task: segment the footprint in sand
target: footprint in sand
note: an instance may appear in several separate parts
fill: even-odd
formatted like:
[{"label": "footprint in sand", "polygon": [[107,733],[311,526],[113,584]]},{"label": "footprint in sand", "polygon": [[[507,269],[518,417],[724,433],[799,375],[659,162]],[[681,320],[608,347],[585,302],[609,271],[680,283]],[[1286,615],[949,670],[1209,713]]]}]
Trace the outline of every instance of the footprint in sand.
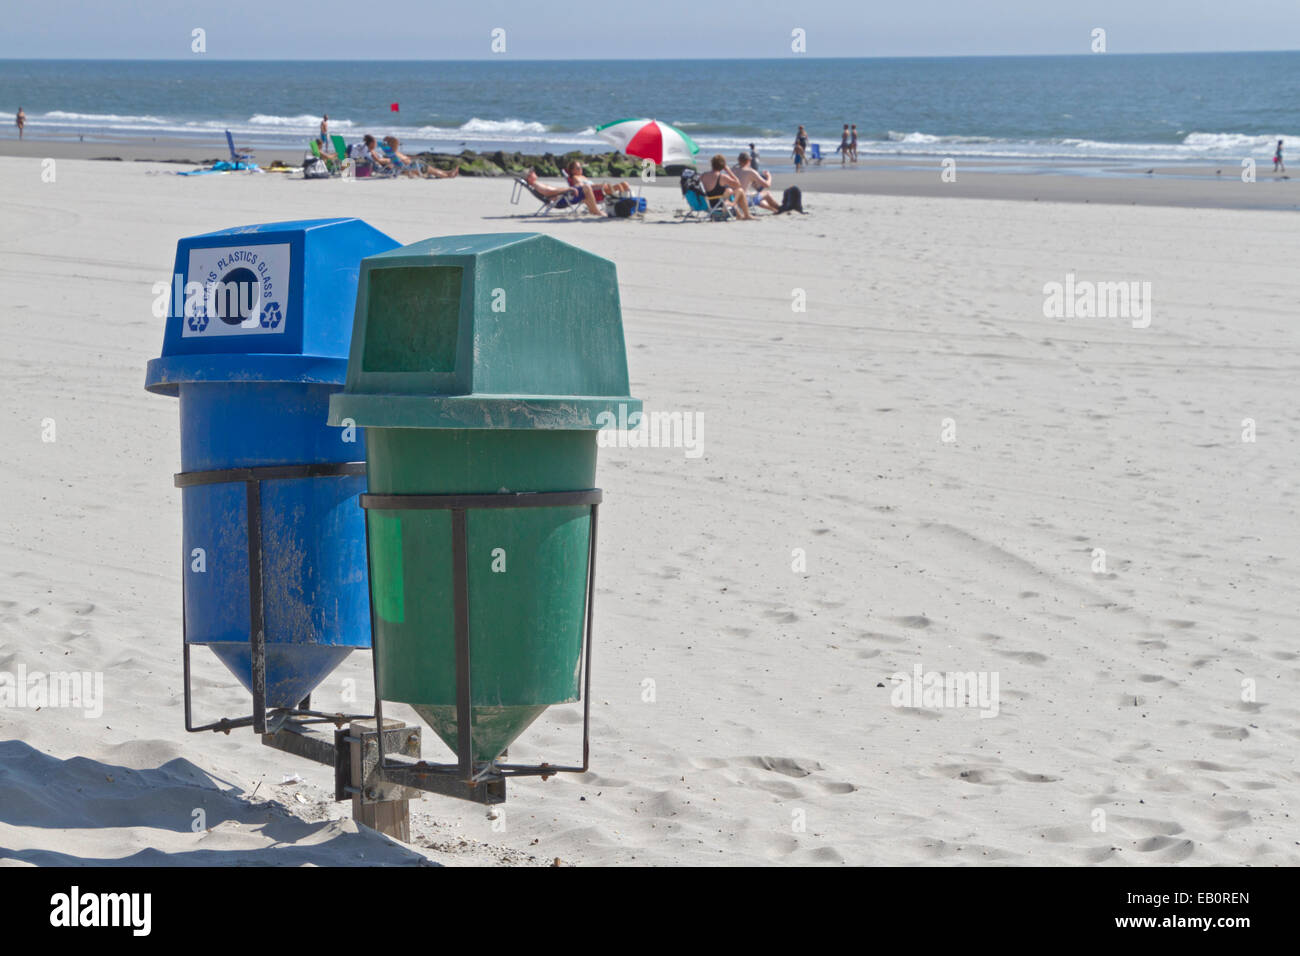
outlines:
[{"label": "footprint in sand", "polygon": [[1176,839],[1164,836],[1154,836],[1137,842],[1136,849],[1141,853],[1158,853],[1162,862],[1175,862],[1187,859],[1193,854],[1195,847],[1193,841],[1186,839]]},{"label": "footprint in sand", "polygon": [[1002,656],[1017,660],[1023,663],[1034,665],[1040,665],[1048,661],[1048,656],[1038,652],[1030,651],[1009,651],[997,650],[995,652]]},{"label": "footprint in sand", "polygon": [[1243,740],[1249,737],[1250,733],[1248,729],[1244,727],[1238,727],[1226,725],[1206,725],[1210,730],[1210,736],[1217,739],[1234,740]]},{"label": "footprint in sand", "polygon": [[767,617],[773,619],[779,623],[787,624],[797,622],[799,619],[798,615],[790,611],[768,610],[763,613]]},{"label": "footprint in sand", "polygon": [[908,616],[899,617],[892,619],[897,623],[910,628],[918,629],[922,629],[930,627],[933,621],[924,615],[912,615]]},{"label": "footprint in sand", "polygon": [[820,763],[812,760],[802,760],[786,757],[750,756],[737,759],[737,763],[794,777],[802,778],[824,769]]},{"label": "footprint in sand", "polygon": [[1172,687],[1179,687],[1179,682],[1167,678],[1162,675],[1148,674],[1138,675],[1138,681],[1144,683],[1156,683],[1160,682]]},{"label": "footprint in sand", "polygon": [[863,631],[856,635],[862,639],[866,639],[879,641],[896,644],[907,643],[909,639],[902,637],[876,632]]},{"label": "footprint in sand", "polygon": [[1110,822],[1120,828],[1122,832],[1136,831],[1136,833],[1160,837],[1172,837],[1183,832],[1183,826],[1175,822],[1154,819],[1111,814]]}]

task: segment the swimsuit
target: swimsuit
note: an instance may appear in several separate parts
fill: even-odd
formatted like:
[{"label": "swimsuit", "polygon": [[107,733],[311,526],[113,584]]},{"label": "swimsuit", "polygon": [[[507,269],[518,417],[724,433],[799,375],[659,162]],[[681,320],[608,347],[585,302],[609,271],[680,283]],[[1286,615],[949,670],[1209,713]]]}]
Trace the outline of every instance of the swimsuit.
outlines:
[{"label": "swimsuit", "polygon": [[[575,190],[578,201],[582,199],[582,184],[576,181],[573,176],[568,176],[568,182]],[[604,194],[602,189],[592,184],[591,187],[594,200],[598,203],[604,202]]]}]

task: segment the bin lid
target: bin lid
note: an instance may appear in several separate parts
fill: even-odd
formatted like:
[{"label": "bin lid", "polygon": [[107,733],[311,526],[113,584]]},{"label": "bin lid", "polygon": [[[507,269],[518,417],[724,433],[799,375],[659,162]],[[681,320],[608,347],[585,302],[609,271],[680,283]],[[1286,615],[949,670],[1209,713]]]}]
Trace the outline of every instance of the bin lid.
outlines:
[{"label": "bin lid", "polygon": [[364,257],[395,248],[398,243],[358,218],[338,218],[248,225],[180,239],[169,289],[170,300],[161,355],[148,363],[145,388],[153,392],[176,395],[179,383],[237,381],[342,383],[345,376],[359,265]]},{"label": "bin lid", "polygon": [[374,255],[362,261],[345,389],[331,397],[329,424],[338,425],[346,418],[361,426],[419,428],[596,429],[640,410],[641,402],[630,395],[616,268],[613,262],[538,232],[438,237]]}]

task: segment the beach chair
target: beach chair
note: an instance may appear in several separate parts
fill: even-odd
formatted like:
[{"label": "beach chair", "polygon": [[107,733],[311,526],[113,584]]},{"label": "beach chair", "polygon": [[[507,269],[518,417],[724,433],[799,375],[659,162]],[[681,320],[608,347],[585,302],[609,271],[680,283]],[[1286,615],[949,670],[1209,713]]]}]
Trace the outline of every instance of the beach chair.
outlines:
[{"label": "beach chair", "polygon": [[523,178],[515,177],[510,201],[514,205],[518,205],[525,191],[541,204],[540,208],[530,215],[537,217],[549,215],[552,211],[560,211],[567,215],[576,215],[584,206],[582,199],[569,192],[553,197],[545,196]]},{"label": "beach chair", "polygon": [[351,165],[352,175],[356,178],[398,178],[398,170],[395,161],[388,166],[381,166],[362,159],[353,157],[350,150],[348,156],[348,161]]},{"label": "beach chair", "polygon": [[235,146],[231,132],[227,129],[225,133],[231,157],[230,161],[238,168],[246,168],[250,171],[256,168],[256,164],[253,162],[255,153],[252,149],[239,149]]},{"label": "beach chair", "polygon": [[340,169],[340,162],[337,158],[331,159],[321,153],[315,138],[310,141],[310,151],[314,157],[322,160],[332,175],[336,175]]},{"label": "beach chair", "polygon": [[385,142],[379,141],[379,149],[383,156],[391,162],[391,168],[395,174],[400,174],[408,170],[419,172],[419,167],[416,163],[407,164],[398,159],[393,148]]},{"label": "beach chair", "polygon": [[696,170],[688,168],[681,174],[680,185],[682,193],[688,204],[688,210],[682,220],[715,221],[728,221],[734,213],[726,206],[722,196],[710,199],[706,194]]},{"label": "beach chair", "polygon": [[343,136],[338,134],[331,134],[330,138],[334,147],[335,154],[338,158],[340,171],[345,177],[349,175],[349,171],[353,165],[352,160],[348,158],[348,148]]},{"label": "beach chair", "polygon": [[809,163],[814,162],[820,165],[823,161],[823,157],[821,151],[820,144],[816,143],[811,143],[810,148]]}]

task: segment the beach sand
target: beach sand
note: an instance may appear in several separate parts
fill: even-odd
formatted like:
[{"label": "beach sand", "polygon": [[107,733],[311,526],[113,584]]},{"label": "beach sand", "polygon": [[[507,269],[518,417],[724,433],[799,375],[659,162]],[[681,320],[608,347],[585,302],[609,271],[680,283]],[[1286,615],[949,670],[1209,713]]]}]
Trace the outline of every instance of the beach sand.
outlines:
[{"label": "beach sand", "polygon": [[[0,863],[101,862],[235,863],[898,864],[1300,864],[1297,840],[1297,495],[1295,219],[1278,212],[896,195],[822,194],[803,176],[808,215],[726,224],[674,222],[677,189],[654,189],[648,222],[512,218],[508,181],[312,183],[275,175],[176,176],[159,164],[58,160],[55,182],[43,182],[38,158],[0,158],[0,270],[6,295],[0,579],[0,669],[102,671],[103,714],[51,707],[0,710]],[[143,391],[144,365],[162,345],[152,285],[169,279],[177,238],[237,224],[355,214],[403,242],[453,233],[540,231],[608,257],[618,265],[633,392],[652,410],[703,415],[702,456],[677,448],[604,448],[589,775],[512,783],[503,816],[433,795],[413,804],[411,848],[354,826],[326,768],[262,747],[250,731],[187,736],[181,715],[179,450],[176,402]],[[1079,280],[1150,282],[1150,326],[1119,318],[1045,318],[1044,284]],[[997,709],[895,706],[893,675],[916,669],[997,675]],[[510,751],[517,760],[571,760],[579,754],[581,710],[554,707]],[[198,719],[247,712],[233,679],[205,651],[194,655]],[[367,707],[369,655],[355,654],[312,698],[318,708]]]}]

